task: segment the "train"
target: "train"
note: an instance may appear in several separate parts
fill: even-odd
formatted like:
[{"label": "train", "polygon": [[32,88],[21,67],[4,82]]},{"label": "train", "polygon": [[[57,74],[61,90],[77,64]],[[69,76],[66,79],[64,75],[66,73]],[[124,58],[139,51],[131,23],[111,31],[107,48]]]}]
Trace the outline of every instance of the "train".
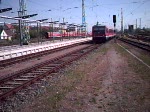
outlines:
[{"label": "train", "polygon": [[62,32],[64,33],[58,32],[46,32],[44,36],[48,39],[52,38],[53,37],[86,37],[84,36],[88,37],[86,36],[90,37],[91,36],[90,33],[88,33],[85,35],[86,34],[79,32],[81,33],[77,32],[73,31],[75,32]]},{"label": "train", "polygon": [[101,43],[105,42],[110,39],[114,37],[115,35],[114,30],[110,28],[109,28],[105,25],[94,25],[92,28],[92,41],[95,43]]}]

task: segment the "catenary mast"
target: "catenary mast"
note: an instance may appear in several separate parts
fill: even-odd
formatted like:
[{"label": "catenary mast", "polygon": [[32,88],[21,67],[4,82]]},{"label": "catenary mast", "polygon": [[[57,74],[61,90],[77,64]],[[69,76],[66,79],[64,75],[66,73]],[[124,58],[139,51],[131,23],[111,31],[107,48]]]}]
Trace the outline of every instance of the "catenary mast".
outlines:
[{"label": "catenary mast", "polygon": [[123,11],[121,7],[121,34],[123,34]]},{"label": "catenary mast", "polygon": [[85,14],[85,8],[84,1],[86,0],[82,0],[82,30],[81,30],[84,35],[86,34],[86,27]]},{"label": "catenary mast", "polygon": [[[20,39],[21,44],[27,44],[29,39],[30,39],[29,31],[29,27],[27,22],[26,24],[25,21],[21,21],[20,24],[20,29],[21,41]],[[19,0],[19,7],[18,16],[21,17],[26,16],[27,15],[26,10],[27,12],[26,8],[26,4],[25,1],[27,0]]]}]

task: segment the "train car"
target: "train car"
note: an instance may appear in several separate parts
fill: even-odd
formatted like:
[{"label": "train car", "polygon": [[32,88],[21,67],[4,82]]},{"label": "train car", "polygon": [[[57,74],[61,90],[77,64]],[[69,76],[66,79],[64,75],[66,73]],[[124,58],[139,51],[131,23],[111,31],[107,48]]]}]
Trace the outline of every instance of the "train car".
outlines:
[{"label": "train car", "polygon": [[61,37],[62,36],[60,32],[46,32],[46,38],[59,37]]},{"label": "train car", "polygon": [[115,34],[114,35],[114,30],[113,29],[109,29],[107,26],[103,25],[94,25],[92,28],[92,39],[94,43],[100,43],[105,42],[110,39],[113,38]]}]

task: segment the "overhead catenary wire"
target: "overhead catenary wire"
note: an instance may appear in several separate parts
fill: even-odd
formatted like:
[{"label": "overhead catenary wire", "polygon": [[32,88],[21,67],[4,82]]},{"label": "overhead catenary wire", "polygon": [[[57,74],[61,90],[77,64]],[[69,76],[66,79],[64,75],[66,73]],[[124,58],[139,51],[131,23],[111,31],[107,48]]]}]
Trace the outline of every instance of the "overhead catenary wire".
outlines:
[{"label": "overhead catenary wire", "polygon": [[[146,1],[142,1],[142,3],[135,8],[126,15],[124,17],[125,20],[129,15],[135,15],[135,14],[137,10],[138,9],[148,2],[150,2],[149,0],[144,0]],[[132,17],[131,16],[129,20],[128,18],[128,21],[125,23],[129,23],[130,22]],[[140,16],[139,18],[141,18]],[[138,11],[138,13],[139,13],[139,12]],[[134,24],[135,24],[135,23],[134,22]]]}]

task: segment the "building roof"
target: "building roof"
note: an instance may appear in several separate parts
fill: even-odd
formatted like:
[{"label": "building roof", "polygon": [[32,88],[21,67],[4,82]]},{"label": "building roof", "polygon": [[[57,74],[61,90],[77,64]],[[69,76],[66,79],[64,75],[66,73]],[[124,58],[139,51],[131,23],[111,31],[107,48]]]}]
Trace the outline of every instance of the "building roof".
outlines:
[{"label": "building roof", "polygon": [[14,26],[11,24],[6,24],[6,22],[4,28],[7,29],[14,29]]},{"label": "building roof", "polygon": [[47,30],[49,30],[49,26],[43,26],[40,28]]},{"label": "building roof", "polygon": [[13,36],[13,32],[10,30],[4,30],[8,36]]}]

